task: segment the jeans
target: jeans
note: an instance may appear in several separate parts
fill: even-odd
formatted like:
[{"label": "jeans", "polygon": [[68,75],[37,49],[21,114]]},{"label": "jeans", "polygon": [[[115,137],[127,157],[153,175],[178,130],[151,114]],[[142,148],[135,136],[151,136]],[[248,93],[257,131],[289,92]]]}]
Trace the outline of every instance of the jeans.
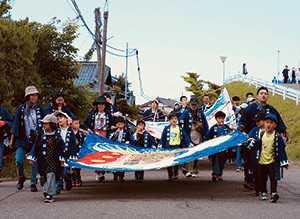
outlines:
[{"label": "jeans", "polygon": [[242,158],[241,153],[242,155],[241,150],[241,145],[237,145],[236,154],[236,160],[237,168],[241,168],[242,166]]},{"label": "jeans", "polygon": [[[18,148],[17,149],[16,158],[16,162],[18,177],[25,177],[24,170],[24,166],[26,153],[24,149],[20,147]],[[34,162],[31,166],[31,184],[35,184],[37,183],[37,179],[36,174],[37,176],[38,172],[37,162]]]},{"label": "jeans", "polygon": [[220,152],[211,156],[212,160],[212,164],[213,174],[211,175],[216,175],[221,176],[223,175],[223,171],[225,166],[226,158],[226,152],[222,151],[224,152]]},{"label": "jeans", "polygon": [[4,147],[5,147],[3,143],[0,143],[0,174],[1,176],[1,171],[3,166],[2,166],[4,151]]}]

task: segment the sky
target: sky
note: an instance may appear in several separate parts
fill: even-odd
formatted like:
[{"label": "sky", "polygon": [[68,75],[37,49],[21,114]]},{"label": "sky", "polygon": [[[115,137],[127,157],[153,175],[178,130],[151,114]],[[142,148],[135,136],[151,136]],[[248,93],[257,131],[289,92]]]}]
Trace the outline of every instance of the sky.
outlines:
[{"label": "sky", "polygon": [[[127,42],[130,49],[137,49],[139,53],[139,62],[144,93],[152,98],[158,97],[177,99],[182,95],[191,96],[190,92],[185,92],[185,87],[190,85],[183,80],[182,76],[187,76],[187,72],[195,72],[201,75],[200,79],[223,85],[223,65],[219,56],[226,56],[225,67],[225,79],[242,71],[242,64],[247,63],[248,75],[265,80],[271,80],[278,72],[278,64],[280,73],[285,65],[298,68],[300,57],[300,22],[299,15],[300,1],[292,0],[281,1],[277,0],[253,0],[249,1],[239,0],[214,0],[208,1],[196,0],[108,0],[108,7],[104,8],[106,0],[75,0],[90,30],[95,31],[94,9],[100,7],[102,14],[105,8],[109,13],[108,22],[108,45],[125,51]],[[62,21],[75,20],[77,16],[70,0],[13,0],[11,14],[13,19],[18,20],[28,17],[30,21],[36,21],[47,24],[54,16]],[[141,104],[147,101],[140,94],[136,56],[128,58],[128,80],[133,84],[129,90],[133,90],[136,97],[136,103]],[[74,44],[79,49],[78,60],[82,59],[93,43],[93,39],[80,20],[76,21],[81,26],[78,31],[79,35]],[[117,76],[126,71],[126,59],[108,54],[106,58],[106,65],[110,66],[112,74]],[[92,60],[96,61],[96,52]]]}]

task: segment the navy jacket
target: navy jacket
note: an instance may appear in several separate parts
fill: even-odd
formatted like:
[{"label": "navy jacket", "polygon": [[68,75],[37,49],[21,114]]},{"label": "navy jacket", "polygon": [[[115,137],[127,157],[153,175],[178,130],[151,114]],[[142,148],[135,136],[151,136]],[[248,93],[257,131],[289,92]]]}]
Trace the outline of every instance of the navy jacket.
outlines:
[{"label": "navy jacket", "polygon": [[[48,103],[45,109],[45,113],[46,115],[54,113],[56,110],[52,108],[52,103]],[[75,117],[75,116],[70,110],[68,107],[66,107],[63,109],[61,110],[68,115],[70,117]]]},{"label": "navy jacket", "polygon": [[155,143],[150,133],[146,131],[144,131],[145,138],[144,139],[144,145],[141,145],[141,142],[137,135],[134,133],[132,136],[131,134],[130,141],[131,145],[136,146],[149,148],[153,148],[155,147]]},{"label": "navy jacket", "polygon": [[[257,105],[258,104],[254,103],[246,107],[243,111],[242,116],[239,122],[239,125],[243,125],[245,127],[244,129],[246,133],[248,133],[256,126],[256,122],[253,120],[258,113]],[[277,117],[278,123],[276,129],[277,132],[282,133],[287,128],[284,123],[280,115],[274,107],[268,104],[266,104],[266,115],[269,114],[273,114]]]},{"label": "navy jacket", "polygon": [[208,103],[205,107],[205,105],[203,102],[199,107],[199,109],[205,113],[205,112],[213,106],[211,103]]},{"label": "navy jacket", "polygon": [[[276,180],[280,180],[281,178],[280,171],[280,167],[289,164],[289,163],[285,149],[286,145],[281,135],[275,130],[274,146],[275,154],[275,174]],[[260,138],[255,138],[253,139],[248,147],[252,149],[253,150],[259,150],[259,155],[260,157],[262,147],[261,136],[258,137]]]},{"label": "navy jacket", "polygon": [[[218,137],[219,137],[218,130],[218,125],[216,124],[214,124],[209,130],[206,134],[204,140],[205,141]],[[226,134],[232,131],[232,130],[228,125],[224,124],[223,127],[224,125],[224,134]]]},{"label": "navy jacket", "polygon": [[[179,118],[179,122],[183,120],[184,122],[184,127],[183,127],[187,135],[190,136],[192,125],[192,119],[191,110],[189,107],[188,110],[184,111]],[[198,109],[199,114],[199,118],[202,126],[202,136],[206,136],[205,135],[208,130],[208,126],[209,127],[205,116],[203,112],[202,111]]]},{"label": "navy jacket", "polygon": [[[130,140],[130,135],[129,131],[125,128],[123,128],[123,133],[121,143],[128,144],[129,144]],[[117,141],[118,138],[120,133],[118,133],[115,137],[114,135],[117,130],[118,129],[112,129],[110,133],[108,138],[111,140],[116,141]]]},{"label": "navy jacket", "polygon": [[[76,141],[76,137],[73,131],[70,127],[68,127],[66,136],[66,140],[64,142],[64,147],[63,151],[65,155],[65,159],[66,161],[71,160],[76,160],[77,158],[77,152]],[[61,134],[61,128],[58,128],[57,132],[59,133],[57,134]]]},{"label": "navy jacket", "polygon": [[188,107],[187,107],[183,109],[182,106],[182,104],[180,107],[175,110],[175,114],[176,112],[179,118],[180,117],[182,113],[188,109]]},{"label": "navy jacket", "polygon": [[[170,139],[170,135],[171,125],[169,125],[164,128],[160,141],[158,145],[158,148],[172,149],[176,148],[172,145],[169,145]],[[186,133],[183,128],[179,126],[180,132],[180,144],[179,148],[182,148],[193,147],[194,145],[191,141],[189,137]]]},{"label": "navy jacket", "polygon": [[[91,129],[89,130],[94,131],[95,123],[95,117],[96,111],[92,111],[87,117],[84,121],[84,129],[86,130]],[[105,113],[106,115],[106,131],[107,129],[106,137],[108,137],[111,129],[110,127],[114,124],[114,120],[110,113]]]},{"label": "navy jacket", "polygon": [[6,108],[0,106],[0,120],[5,121],[11,129],[11,127],[14,121],[13,117],[12,117]]},{"label": "navy jacket", "polygon": [[[20,148],[18,147],[26,148],[28,147],[28,143],[25,131],[24,116],[24,112],[26,107],[26,103],[25,103],[18,107],[18,108],[16,112],[15,117],[13,129],[12,134],[16,137],[15,148]],[[37,130],[35,131],[40,132],[42,129],[42,124],[39,120],[43,119],[45,115],[45,113],[44,108],[37,104],[36,112],[37,126]]]},{"label": "navy jacket", "polygon": [[[154,113],[153,115],[152,110],[151,108],[147,110],[146,110],[143,115],[143,119],[147,121],[154,121]],[[164,116],[165,117],[161,110],[157,109],[157,111],[155,121],[160,121],[164,120]]]},{"label": "navy jacket", "polygon": [[[39,134],[27,158],[28,159],[37,162],[38,170],[41,176],[46,177],[46,171],[45,173],[46,167],[46,160],[45,162],[46,154],[46,150],[47,146],[46,137],[44,130],[43,132]],[[61,137],[56,130],[54,134],[56,139],[55,146],[55,151],[54,156],[56,167],[56,179],[60,178],[61,172],[61,163],[62,161],[66,161],[65,159],[65,155],[63,151],[65,147],[65,145]]]},{"label": "navy jacket", "polygon": [[82,132],[78,130],[76,134],[75,133],[76,139],[76,143],[77,155],[78,155],[81,148],[83,144],[84,140],[84,136],[83,132]]}]

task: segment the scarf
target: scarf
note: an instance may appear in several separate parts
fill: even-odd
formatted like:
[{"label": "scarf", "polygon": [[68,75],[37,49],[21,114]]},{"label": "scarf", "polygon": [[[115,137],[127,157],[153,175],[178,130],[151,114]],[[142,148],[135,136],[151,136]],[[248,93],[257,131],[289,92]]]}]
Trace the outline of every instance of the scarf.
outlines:
[{"label": "scarf", "polygon": [[257,106],[257,111],[260,112],[264,112],[262,113],[266,114],[266,108],[267,104],[261,104],[263,105],[259,104],[257,101],[255,102]]}]

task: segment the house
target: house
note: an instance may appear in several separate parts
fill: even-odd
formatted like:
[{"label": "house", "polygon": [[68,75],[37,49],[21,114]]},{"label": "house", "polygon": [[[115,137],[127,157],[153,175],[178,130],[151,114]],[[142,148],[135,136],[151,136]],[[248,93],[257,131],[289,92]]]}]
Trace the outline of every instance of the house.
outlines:
[{"label": "house", "polygon": [[[158,101],[159,105],[159,109],[163,111],[163,113],[168,114],[173,110],[173,107],[176,102],[180,102],[179,101],[172,99],[168,98],[168,99],[160,97],[158,97],[154,98]],[[139,106],[142,111],[144,111],[150,108],[151,108],[151,106],[152,100],[147,102],[143,104],[142,104]]]},{"label": "house", "polygon": [[[99,92],[99,85],[98,70],[98,66],[97,61],[90,61],[88,62],[80,62],[81,67],[78,73],[79,78],[78,78],[74,80],[74,84],[77,86],[81,86],[88,85],[90,86],[90,91],[93,92]],[[122,90],[121,88],[125,86],[125,82],[116,77],[112,76],[111,73],[111,69],[109,66],[105,66],[105,74],[104,78],[105,82],[104,87],[105,92],[111,93],[110,94],[113,102],[115,102],[115,98],[116,94],[112,91],[115,90]],[[135,103],[135,96],[134,96],[132,91],[127,93],[127,100],[128,104]],[[120,92],[121,96],[122,94],[125,99],[125,94],[124,92]],[[108,91],[106,90],[110,87],[111,89]]]}]

